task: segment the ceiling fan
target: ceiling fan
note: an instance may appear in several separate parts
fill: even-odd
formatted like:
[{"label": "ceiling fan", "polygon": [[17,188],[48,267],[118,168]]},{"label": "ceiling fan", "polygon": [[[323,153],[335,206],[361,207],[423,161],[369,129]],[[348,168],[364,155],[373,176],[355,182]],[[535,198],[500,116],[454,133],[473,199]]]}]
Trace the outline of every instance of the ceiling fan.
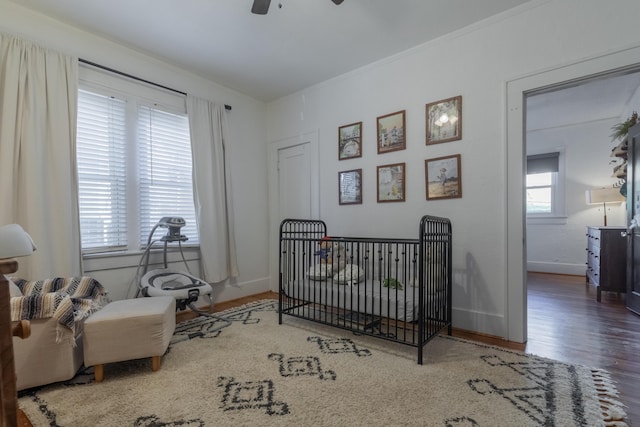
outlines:
[{"label": "ceiling fan", "polygon": [[[267,14],[271,1],[272,0],[254,0],[251,12],[255,14],[259,14],[263,15]],[[342,0],[332,0],[333,4],[339,5],[344,1]]]}]

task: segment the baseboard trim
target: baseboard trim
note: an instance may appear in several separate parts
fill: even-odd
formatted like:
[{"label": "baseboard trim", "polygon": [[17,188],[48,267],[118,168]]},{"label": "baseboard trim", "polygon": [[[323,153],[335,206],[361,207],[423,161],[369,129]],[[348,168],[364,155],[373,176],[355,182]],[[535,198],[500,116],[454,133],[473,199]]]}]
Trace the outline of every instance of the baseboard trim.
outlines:
[{"label": "baseboard trim", "polygon": [[527,261],[527,270],[531,272],[548,273],[554,274],[573,275],[585,275],[586,269],[586,264],[579,264],[559,263],[545,262]]},{"label": "baseboard trim", "polygon": [[496,337],[502,337],[506,336],[504,329],[504,316],[500,314],[493,314],[470,309],[464,309],[453,307],[452,310],[452,319],[454,319],[454,323],[453,327],[459,330],[474,331],[474,333],[484,335]]}]

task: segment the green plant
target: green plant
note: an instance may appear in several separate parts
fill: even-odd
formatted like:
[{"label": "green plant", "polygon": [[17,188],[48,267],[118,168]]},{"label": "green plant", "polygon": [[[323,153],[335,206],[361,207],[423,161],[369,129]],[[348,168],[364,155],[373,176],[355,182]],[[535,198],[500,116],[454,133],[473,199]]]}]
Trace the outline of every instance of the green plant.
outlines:
[{"label": "green plant", "polygon": [[614,141],[618,139],[622,139],[627,135],[630,128],[635,125],[638,121],[638,116],[637,112],[633,112],[632,116],[624,122],[617,124],[612,127],[613,133],[610,135]]},{"label": "green plant", "polygon": [[403,287],[402,283],[392,278],[388,278],[383,280],[383,286],[386,287],[393,289],[398,289],[402,291]]}]

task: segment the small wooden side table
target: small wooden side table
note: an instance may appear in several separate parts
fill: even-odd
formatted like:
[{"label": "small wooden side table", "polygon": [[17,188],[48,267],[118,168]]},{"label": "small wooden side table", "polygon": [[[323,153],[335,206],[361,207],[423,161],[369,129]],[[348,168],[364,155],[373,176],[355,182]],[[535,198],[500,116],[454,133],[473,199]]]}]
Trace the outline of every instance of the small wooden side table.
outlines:
[{"label": "small wooden side table", "polygon": [[18,262],[14,259],[2,259],[0,263],[0,427],[32,426],[26,416],[18,409],[17,400],[16,378],[13,348],[13,338],[14,334],[23,338],[29,337],[30,329],[28,321],[21,321],[14,328],[11,324],[10,307],[10,290],[5,275],[15,273],[18,268]]}]

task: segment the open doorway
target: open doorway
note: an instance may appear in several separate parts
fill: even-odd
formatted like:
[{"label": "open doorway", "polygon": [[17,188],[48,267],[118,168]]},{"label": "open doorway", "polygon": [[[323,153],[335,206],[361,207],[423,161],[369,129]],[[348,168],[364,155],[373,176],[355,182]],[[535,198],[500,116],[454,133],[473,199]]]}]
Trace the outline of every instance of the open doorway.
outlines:
[{"label": "open doorway", "polygon": [[[613,70],[590,77],[582,78],[527,93],[525,100],[525,138],[527,171],[524,179],[526,187],[527,271],[574,275],[585,275],[586,227],[616,226],[624,227],[626,223],[626,207],[623,196],[625,180],[623,173],[625,158],[611,154],[620,141],[612,137],[613,128],[640,108],[640,67]],[[605,204],[585,197],[586,191],[605,189],[610,202]]]},{"label": "open doorway", "polygon": [[[640,70],[640,47],[629,49],[596,57],[515,79],[507,82],[507,144],[506,149],[507,155],[505,203],[507,213],[505,225],[506,235],[506,280],[508,284],[505,294],[505,338],[511,341],[527,342],[527,299],[526,288],[527,266],[527,239],[525,175],[526,167],[526,99],[529,94],[540,94],[546,91],[550,92],[569,83],[575,84],[599,77],[609,75],[613,72],[634,72]],[[563,236],[554,236],[554,240],[561,240]],[[607,149],[610,140],[607,133]]]}]

